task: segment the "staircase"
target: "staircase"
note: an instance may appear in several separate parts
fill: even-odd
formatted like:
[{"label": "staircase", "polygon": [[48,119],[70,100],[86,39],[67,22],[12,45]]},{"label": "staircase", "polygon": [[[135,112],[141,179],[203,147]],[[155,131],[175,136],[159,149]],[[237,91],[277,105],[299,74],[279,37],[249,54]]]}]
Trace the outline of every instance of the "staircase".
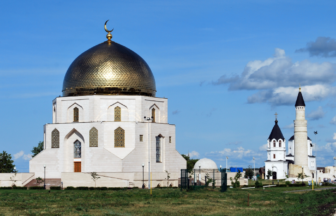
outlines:
[{"label": "staircase", "polygon": [[[46,189],[50,189],[51,186],[62,186],[61,183],[61,179],[46,179],[45,181],[46,187]],[[36,179],[32,179],[32,180],[28,182],[28,183],[24,185],[26,187],[41,186],[43,187],[44,185],[44,183],[37,183]]]}]

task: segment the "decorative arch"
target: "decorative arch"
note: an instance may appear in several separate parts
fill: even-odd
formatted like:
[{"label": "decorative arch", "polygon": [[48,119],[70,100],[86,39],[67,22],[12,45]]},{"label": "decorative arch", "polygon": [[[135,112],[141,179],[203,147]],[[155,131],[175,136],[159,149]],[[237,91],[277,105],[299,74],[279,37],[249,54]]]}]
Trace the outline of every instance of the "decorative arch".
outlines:
[{"label": "decorative arch", "polygon": [[92,147],[98,147],[98,130],[94,127],[90,130],[89,135],[89,146]]},{"label": "decorative arch", "polygon": [[114,135],[114,147],[125,147],[125,130],[120,127],[119,126],[116,130],[115,128]]},{"label": "decorative arch", "polygon": [[79,111],[78,107],[75,107],[73,110],[73,122],[78,122],[79,120]]},{"label": "decorative arch", "polygon": [[150,114],[149,116],[153,119],[152,120],[153,123],[158,122],[159,122],[160,110],[160,108],[155,104],[154,104],[149,108]]},{"label": "decorative arch", "polygon": [[73,103],[72,105],[68,107],[67,114],[67,121],[70,122],[82,122],[84,119],[84,110],[82,106],[77,103]]},{"label": "decorative arch", "polygon": [[114,121],[121,121],[121,108],[118,106],[117,105],[114,109]]},{"label": "decorative arch", "polygon": [[59,145],[60,141],[59,143],[60,138],[59,140],[60,135],[58,130],[56,129],[53,130],[51,136],[52,134],[51,141],[52,139],[51,147],[54,148],[59,148]]},{"label": "decorative arch", "polygon": [[[127,121],[129,120],[129,116],[128,107],[125,105],[119,102],[116,102],[108,107],[107,112],[107,121]],[[117,108],[118,107],[120,108]]]}]

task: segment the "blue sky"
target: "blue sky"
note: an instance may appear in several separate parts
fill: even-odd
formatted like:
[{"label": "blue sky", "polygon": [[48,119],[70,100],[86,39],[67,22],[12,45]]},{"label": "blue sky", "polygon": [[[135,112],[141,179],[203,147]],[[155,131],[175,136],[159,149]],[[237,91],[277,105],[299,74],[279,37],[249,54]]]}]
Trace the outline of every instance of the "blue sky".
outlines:
[{"label": "blue sky", "polygon": [[[279,124],[286,139],[293,135],[292,123],[295,118],[294,104],[299,84],[303,86],[303,93],[306,103],[309,136],[317,144],[316,153],[318,166],[333,165],[336,148],[336,86],[336,54],[335,1],[141,1],[94,1],[0,1],[0,82],[1,148],[15,156],[15,163],[20,172],[28,172],[29,155],[32,148],[43,139],[43,125],[52,121],[52,100],[61,93],[64,75],[71,62],[80,54],[93,46],[106,40],[103,25],[109,18],[108,28],[114,28],[113,40],[133,50],[145,59],[153,71],[156,80],[158,97],[167,97],[169,101],[169,123],[177,125],[177,150],[181,153],[192,153],[194,158],[211,158],[219,165],[225,166],[225,156],[229,156],[229,166],[244,166],[253,165],[251,157],[256,157],[256,167],[263,166],[266,158],[265,144],[274,124],[274,112],[278,113]],[[314,130],[318,130],[318,135],[314,136]]]}]

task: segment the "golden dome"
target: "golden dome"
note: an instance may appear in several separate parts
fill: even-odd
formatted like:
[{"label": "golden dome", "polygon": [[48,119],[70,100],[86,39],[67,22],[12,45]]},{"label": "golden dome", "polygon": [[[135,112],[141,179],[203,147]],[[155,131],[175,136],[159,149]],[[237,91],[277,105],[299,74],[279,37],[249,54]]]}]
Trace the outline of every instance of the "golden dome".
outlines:
[{"label": "golden dome", "polygon": [[116,95],[143,95],[155,97],[156,91],[155,79],[147,63],[137,54],[131,50],[119,44],[112,41],[106,41],[106,42],[99,44],[84,52],[73,61],[66,73],[63,84],[63,96],[91,95],[95,94]]}]

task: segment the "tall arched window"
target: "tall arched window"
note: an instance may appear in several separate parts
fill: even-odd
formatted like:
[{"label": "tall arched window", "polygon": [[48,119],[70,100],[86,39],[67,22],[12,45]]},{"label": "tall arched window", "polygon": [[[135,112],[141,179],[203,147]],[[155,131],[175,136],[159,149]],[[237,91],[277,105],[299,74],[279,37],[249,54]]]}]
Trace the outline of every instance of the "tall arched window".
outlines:
[{"label": "tall arched window", "polygon": [[161,162],[161,138],[162,137],[158,136],[156,138],[156,162]]},{"label": "tall arched window", "polygon": [[77,122],[79,121],[79,110],[76,106],[73,110],[73,114],[74,120],[72,121]]},{"label": "tall arched window", "polygon": [[114,121],[121,121],[121,109],[118,105],[116,108],[115,106],[114,113]]},{"label": "tall arched window", "polygon": [[94,127],[90,130],[89,134],[90,138],[89,136],[90,141],[89,146],[92,147],[98,147],[98,130]]},{"label": "tall arched window", "polygon": [[51,147],[54,148],[59,148],[59,131],[56,129],[55,128],[52,132],[52,143]]},{"label": "tall arched window", "polygon": [[81,158],[81,145],[80,141],[76,140],[74,144],[74,158]]},{"label": "tall arched window", "polygon": [[276,147],[276,143],[277,142],[273,141],[273,146]]},{"label": "tall arched window", "polygon": [[152,112],[152,122],[155,123],[155,109],[153,107]]},{"label": "tall arched window", "polygon": [[273,156],[274,160],[276,157],[276,155],[274,153]]},{"label": "tall arched window", "polygon": [[118,127],[114,132],[114,143],[115,145],[113,146],[118,147],[125,147],[125,133],[124,129],[123,129],[120,127]]},{"label": "tall arched window", "polygon": [[279,140],[279,147],[281,147],[281,140]]}]

